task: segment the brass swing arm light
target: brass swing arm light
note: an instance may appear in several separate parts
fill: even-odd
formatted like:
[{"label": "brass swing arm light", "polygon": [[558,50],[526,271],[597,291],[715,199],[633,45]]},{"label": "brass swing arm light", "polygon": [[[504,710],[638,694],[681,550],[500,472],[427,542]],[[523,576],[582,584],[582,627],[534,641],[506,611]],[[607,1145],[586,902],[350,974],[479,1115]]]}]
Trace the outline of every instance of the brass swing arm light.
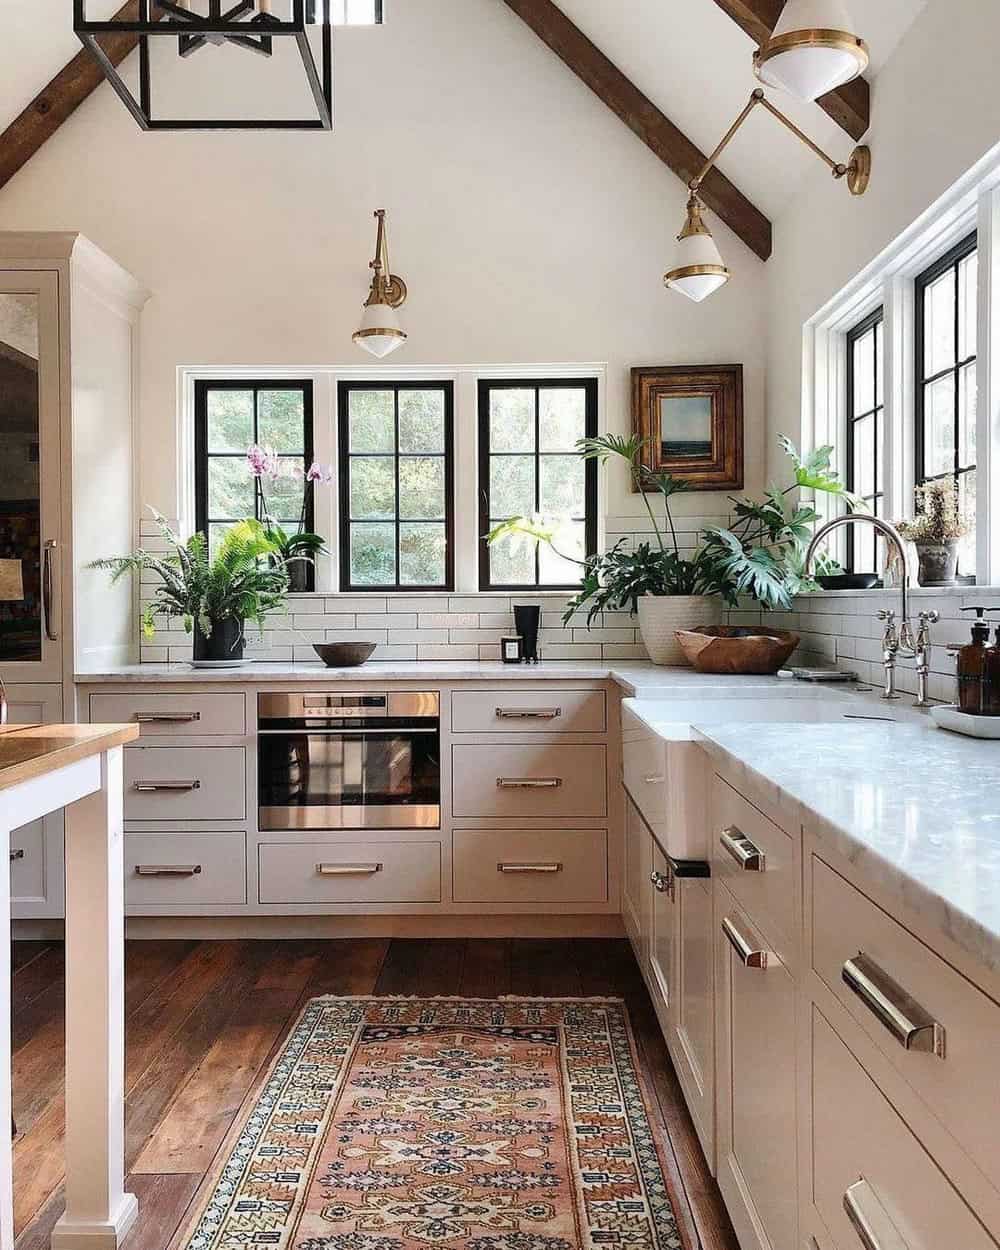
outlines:
[{"label": "brass swing arm light", "polygon": [[404,344],[407,336],[400,323],[397,311],[407,299],[407,288],[405,282],[390,271],[384,208],[374,212],[378,223],[375,255],[369,266],[373,273],[369,295],[365,303],[360,327],[353,336],[354,343],[378,358],[384,357]]},{"label": "brass swing arm light", "polygon": [[396,309],[406,301],[407,289],[402,279],[390,273],[387,237],[385,222],[386,210],[379,209],[374,213],[377,220],[377,238],[375,256],[368,266],[373,272],[371,289],[365,305],[384,304]]},{"label": "brass swing arm light", "polygon": [[833,159],[766,98],[762,89],[758,87],[699,172],[691,181],[685,224],[677,238],[676,254],[673,266],[664,276],[664,285],[699,303],[728,281],[731,275],[703,218],[704,206],[699,195],[701,184],[755,108],[760,105],[776,118],[828,166],[835,180],[845,179],[852,195],[861,196],[869,186],[871,170],[871,150],[865,145],[856,146],[847,165]]}]

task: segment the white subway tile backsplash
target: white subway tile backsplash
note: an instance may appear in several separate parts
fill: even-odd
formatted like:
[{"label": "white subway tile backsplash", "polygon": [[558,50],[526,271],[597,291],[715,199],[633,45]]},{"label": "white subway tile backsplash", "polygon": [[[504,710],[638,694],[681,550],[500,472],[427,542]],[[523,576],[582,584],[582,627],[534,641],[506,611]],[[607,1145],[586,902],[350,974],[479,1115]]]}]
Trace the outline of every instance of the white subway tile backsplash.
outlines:
[{"label": "white subway tile backsplash", "polygon": [[351,617],[342,627],[349,628],[356,623],[358,629],[388,629],[392,628],[407,629],[417,629],[417,617],[416,613],[382,614],[366,614],[357,614],[356,622]]},{"label": "white subway tile backsplash", "polygon": [[454,661],[479,659],[479,650],[477,645],[437,644],[417,644],[418,660]]}]

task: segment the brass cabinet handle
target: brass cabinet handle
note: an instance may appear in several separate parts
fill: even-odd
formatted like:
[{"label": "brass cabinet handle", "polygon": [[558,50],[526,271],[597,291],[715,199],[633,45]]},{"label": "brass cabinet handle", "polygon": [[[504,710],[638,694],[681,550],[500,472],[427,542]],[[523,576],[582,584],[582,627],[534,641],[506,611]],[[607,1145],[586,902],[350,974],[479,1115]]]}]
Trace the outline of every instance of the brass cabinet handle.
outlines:
[{"label": "brass cabinet handle", "polygon": [[736,826],[728,826],[720,833],[720,844],[737,863],[743,871],[754,872],[764,872],[766,864],[765,854]]},{"label": "brass cabinet handle", "polygon": [[932,1054],[944,1059],[946,1032],[944,1027],[939,1023],[869,957],[860,951],[857,956],[846,961],[842,970],[842,979],[855,993],[904,1049]]},{"label": "brass cabinet handle", "polygon": [[501,873],[523,874],[528,873],[554,874],[562,871],[563,866],[561,862],[554,862],[550,863],[497,863],[497,871]]},{"label": "brass cabinet handle", "polygon": [[645,784],[651,785],[660,784],[665,781],[665,776],[661,774],[644,775],[642,779]]},{"label": "brass cabinet handle", "polygon": [[136,874],[140,876],[167,877],[189,877],[201,874],[202,868],[201,864],[187,865],[146,865],[140,864],[135,867]]},{"label": "brass cabinet handle", "polygon": [[909,1250],[908,1246],[891,1219],[874,1190],[867,1180],[862,1178],[847,1189],[843,1201],[845,1211],[854,1227],[865,1250]]},{"label": "brass cabinet handle", "polygon": [[557,777],[549,778],[519,778],[497,777],[496,782],[497,787],[503,789],[553,789],[561,787],[562,779]]},{"label": "brass cabinet handle", "polygon": [[376,862],[369,863],[316,863],[316,872],[322,876],[366,876],[373,875],[383,870],[383,864]]},{"label": "brass cabinet handle", "polygon": [[10,862],[22,861],[25,857],[25,852],[24,848],[14,848],[9,851],[9,858]]},{"label": "brass cabinet handle", "polygon": [[155,713],[136,712],[133,717],[134,721],[140,724],[157,723],[187,723],[196,722],[201,719],[201,712]]},{"label": "brass cabinet handle", "polygon": [[725,935],[740,959],[744,967],[761,970],[765,970],[768,965],[768,953],[763,950],[756,949],[743,935],[729,918],[725,917],[722,922],[722,928]]},{"label": "brass cabinet handle", "polygon": [[137,781],[133,782],[133,789],[138,792],[147,793],[160,791],[167,792],[190,792],[201,788],[201,780]]},{"label": "brass cabinet handle", "polygon": [[50,641],[57,641],[59,636],[53,627],[53,554],[57,546],[56,540],[46,540],[43,549],[43,565],[42,588],[43,609],[46,638]]},{"label": "brass cabinet handle", "polygon": [[541,719],[548,720],[555,719],[561,716],[561,707],[552,708],[522,709],[496,707],[495,714],[498,719]]},{"label": "brass cabinet handle", "polygon": [[674,895],[674,877],[673,873],[664,874],[654,869],[650,874],[650,882],[659,893],[666,893],[673,901]]}]

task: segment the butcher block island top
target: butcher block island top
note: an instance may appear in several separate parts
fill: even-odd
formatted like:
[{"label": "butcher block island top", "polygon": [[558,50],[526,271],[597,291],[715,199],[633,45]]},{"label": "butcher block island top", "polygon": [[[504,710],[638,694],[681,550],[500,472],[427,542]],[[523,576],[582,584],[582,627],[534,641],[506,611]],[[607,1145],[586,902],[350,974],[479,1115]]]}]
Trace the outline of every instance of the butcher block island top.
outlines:
[{"label": "butcher block island top", "polygon": [[84,724],[53,724],[49,725],[0,726],[0,792],[31,779],[44,776],[74,762],[99,754],[138,738],[140,726],[133,724],[92,725]]}]

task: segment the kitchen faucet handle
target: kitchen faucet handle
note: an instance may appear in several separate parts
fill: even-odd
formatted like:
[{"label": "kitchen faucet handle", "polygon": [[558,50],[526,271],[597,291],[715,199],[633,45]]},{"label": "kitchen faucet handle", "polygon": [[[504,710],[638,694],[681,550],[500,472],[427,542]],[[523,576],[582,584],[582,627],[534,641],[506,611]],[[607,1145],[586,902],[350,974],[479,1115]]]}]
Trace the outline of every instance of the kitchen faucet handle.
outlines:
[{"label": "kitchen faucet handle", "polygon": [[933,609],[928,611],[921,611],[919,614],[919,619],[922,625],[935,624],[939,622],[941,618],[938,610]]},{"label": "kitchen faucet handle", "polygon": [[877,614],[877,619],[881,621],[887,622],[890,627],[895,624],[896,613],[895,610],[889,609],[880,609]]}]

